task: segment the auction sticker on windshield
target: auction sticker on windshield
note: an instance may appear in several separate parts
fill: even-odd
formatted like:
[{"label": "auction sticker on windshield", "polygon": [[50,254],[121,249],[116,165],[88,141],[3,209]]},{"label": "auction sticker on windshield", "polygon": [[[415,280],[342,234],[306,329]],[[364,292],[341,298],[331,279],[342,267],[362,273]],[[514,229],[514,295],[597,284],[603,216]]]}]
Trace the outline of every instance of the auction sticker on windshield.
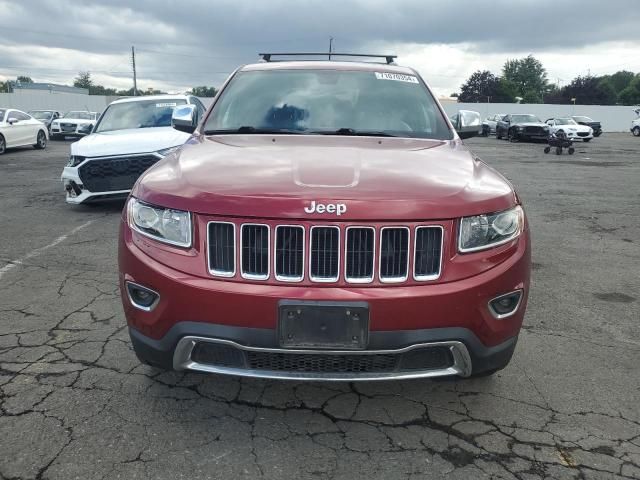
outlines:
[{"label": "auction sticker on windshield", "polygon": [[156,108],[169,107],[175,107],[178,105],[175,103],[158,103],[154,106],[156,106]]},{"label": "auction sticker on windshield", "polygon": [[375,72],[376,79],[399,81],[418,84],[419,83],[417,77],[409,75],[395,73],[383,72]]}]

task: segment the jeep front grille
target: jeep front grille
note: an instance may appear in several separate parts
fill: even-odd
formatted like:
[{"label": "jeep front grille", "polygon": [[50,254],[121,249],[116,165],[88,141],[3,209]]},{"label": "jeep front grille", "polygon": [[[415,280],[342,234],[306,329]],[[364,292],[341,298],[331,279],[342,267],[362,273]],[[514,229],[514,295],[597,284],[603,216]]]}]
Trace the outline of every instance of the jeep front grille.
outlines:
[{"label": "jeep front grille", "polygon": [[210,273],[217,276],[230,277],[235,276],[235,225],[227,222],[210,222],[208,226],[208,260]]},{"label": "jeep front grille", "polygon": [[247,224],[243,224],[241,232],[241,273],[244,278],[259,280],[264,280],[268,278],[269,274],[269,229],[267,225]]},{"label": "jeep front grille", "polygon": [[339,276],[340,238],[340,231],[339,227],[327,226],[313,226],[311,230],[310,261],[310,276],[311,280],[319,282],[330,282],[337,281]]},{"label": "jeep front grille", "polygon": [[302,281],[304,276],[305,229],[301,226],[280,225],[276,227],[275,250],[275,271],[276,279],[282,281]]},{"label": "jeep front grille", "polygon": [[443,231],[442,227],[416,227],[415,247],[414,278],[417,280],[431,280],[439,277],[441,266],[441,257],[439,253],[442,247]]},{"label": "jeep front grille", "polygon": [[373,281],[374,259],[375,229],[371,227],[348,227],[346,231],[345,279],[350,282],[357,283],[367,283]]},{"label": "jeep front grille", "polygon": [[409,229],[405,227],[394,228],[386,227],[381,229],[381,237],[379,263],[380,261],[379,272],[381,281],[386,282],[402,282],[406,280],[408,275],[408,267],[409,233]]},{"label": "jeep front grille", "polygon": [[[413,280],[419,282],[436,280],[441,276],[444,233],[444,229],[441,225],[388,226],[379,227],[352,225],[344,227],[333,225],[282,225],[250,223],[236,223],[232,221],[210,221],[208,225],[208,241],[207,246],[209,271],[213,276],[230,278],[238,276],[247,280],[265,281],[273,279],[277,282],[300,282],[306,280],[316,283],[344,282],[353,284],[378,282],[387,283],[401,283],[407,281],[411,270]],[[239,268],[235,268],[238,257]]]}]

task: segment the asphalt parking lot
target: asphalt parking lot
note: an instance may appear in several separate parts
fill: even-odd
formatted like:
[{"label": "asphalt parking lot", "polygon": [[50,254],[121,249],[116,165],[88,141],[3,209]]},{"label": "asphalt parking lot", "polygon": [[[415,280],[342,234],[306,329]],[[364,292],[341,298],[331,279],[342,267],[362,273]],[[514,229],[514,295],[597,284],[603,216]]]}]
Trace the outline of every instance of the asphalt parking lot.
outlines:
[{"label": "asphalt parking lot", "polygon": [[68,156],[69,142],[51,142],[45,152],[19,148],[0,157],[0,475],[5,479],[202,478],[344,479],[445,478],[589,479],[640,478],[640,186],[640,141],[629,134],[606,134],[588,144],[577,144],[576,155],[544,155],[542,144],[509,143],[491,138],[469,139],[470,148],[513,181],[525,204],[532,228],[534,271],[529,307],[515,356],[509,367],[490,379],[338,384],[275,382],[159,371],[139,364],[131,350],[117,287],[116,239],[122,203],[75,207],[65,205],[59,175]]}]

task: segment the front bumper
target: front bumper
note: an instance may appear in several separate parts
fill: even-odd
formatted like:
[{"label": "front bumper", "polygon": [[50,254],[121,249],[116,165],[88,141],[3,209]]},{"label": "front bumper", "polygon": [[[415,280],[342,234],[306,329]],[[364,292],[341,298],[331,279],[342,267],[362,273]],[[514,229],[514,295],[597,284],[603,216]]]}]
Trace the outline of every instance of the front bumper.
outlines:
[{"label": "front bumper", "polygon": [[50,127],[51,135],[54,136],[58,136],[81,137],[89,135],[91,132],[86,129],[86,125],[76,125],[73,130],[66,129],[62,129],[59,125],[53,125]]},{"label": "front bumper", "polygon": [[573,140],[582,140],[586,139],[589,140],[593,138],[594,138],[593,134],[591,133],[587,135],[580,135],[576,132],[574,132],[568,131],[570,132],[565,132],[567,136],[568,139]]},{"label": "front bumper", "polygon": [[[512,337],[493,347],[484,346],[471,331],[463,328],[453,328],[376,332],[371,332],[369,348],[363,351],[330,351],[281,349],[278,345],[275,331],[268,329],[244,328],[194,322],[179,322],[163,338],[156,340],[146,336],[134,328],[129,329],[131,340],[137,355],[143,362],[166,369],[187,370],[247,377],[291,380],[358,381],[427,378],[455,375],[463,377],[502,368],[508,364],[515,349],[517,337]],[[431,363],[427,369],[415,362],[416,353],[445,348],[450,352],[449,360],[441,364]],[[193,356],[194,348],[199,344],[207,344],[222,347],[205,361]],[[398,357],[395,367],[385,370],[365,367],[381,357]],[[334,367],[334,371],[323,369],[305,370],[298,360],[304,356],[309,360],[304,363]],[[412,365],[403,363],[402,357],[413,356]],[[366,357],[376,359],[366,362]]]},{"label": "front bumper", "polygon": [[[132,232],[123,223],[119,248],[120,284],[124,309],[136,353],[145,362],[169,368],[273,378],[344,380],[429,377],[447,375],[465,376],[504,367],[511,357],[526,309],[530,270],[530,243],[527,229],[512,247],[512,254],[500,264],[479,274],[456,281],[421,285],[391,286],[318,286],[274,285],[234,282],[191,275],[171,268],[144,253],[132,239]],[[278,305],[282,300],[315,301],[366,302],[370,311],[369,342],[364,350],[327,352],[318,350],[294,351],[281,347],[278,337]],[[402,369],[402,360],[385,371],[345,371],[352,363],[350,356],[368,356],[386,359],[379,355],[404,355],[403,349],[440,348],[450,348],[450,362],[436,365],[432,368]],[[196,361],[190,355],[198,343],[225,344],[234,351],[235,363],[222,359],[221,363]],[[488,301],[513,290],[523,290],[522,298],[514,314],[506,318],[496,318],[488,308]],[[157,292],[161,296],[150,312],[133,306],[126,291],[125,282],[132,282]],[[305,360],[287,355],[304,355],[321,366],[333,363],[326,355],[335,355],[339,371],[300,372],[297,363]],[[275,360],[286,367],[256,369],[246,358],[259,353],[271,367]],[[212,358],[227,358],[210,351]]]}]

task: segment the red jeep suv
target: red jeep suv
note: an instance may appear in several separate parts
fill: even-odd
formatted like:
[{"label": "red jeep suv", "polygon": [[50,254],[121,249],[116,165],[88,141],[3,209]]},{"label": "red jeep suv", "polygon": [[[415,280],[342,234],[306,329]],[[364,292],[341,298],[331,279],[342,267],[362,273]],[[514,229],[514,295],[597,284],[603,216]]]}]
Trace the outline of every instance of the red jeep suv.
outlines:
[{"label": "red jeep suv", "polygon": [[512,357],[526,308],[531,265],[529,228],[520,200],[508,181],[466,149],[429,87],[415,70],[386,61],[275,61],[265,53],[263,62],[241,67],[230,76],[201,120],[191,104],[174,108],[172,123],[176,129],[193,133],[188,143],[150,168],[135,185],[123,213],[119,246],[120,288],[133,347],[142,362],[163,368],[280,379],[313,380],[371,380],[486,375],[505,367]]}]

